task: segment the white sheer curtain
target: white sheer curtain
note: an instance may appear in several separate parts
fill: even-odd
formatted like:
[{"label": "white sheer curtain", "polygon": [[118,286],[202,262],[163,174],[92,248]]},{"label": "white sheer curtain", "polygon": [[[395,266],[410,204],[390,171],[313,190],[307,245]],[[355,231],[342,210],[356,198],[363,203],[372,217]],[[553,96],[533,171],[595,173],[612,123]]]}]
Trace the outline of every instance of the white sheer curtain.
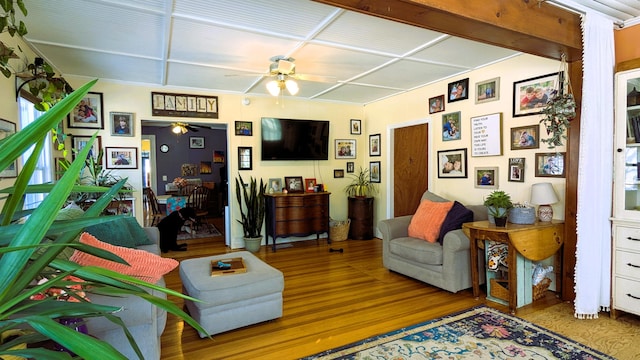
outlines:
[{"label": "white sheer curtain", "polygon": [[583,76],[579,167],[578,173],[577,246],[576,254],[575,285],[576,298],[575,303],[575,316],[579,318],[598,318],[598,311],[608,311],[610,306],[611,270],[611,225],[609,220],[612,206],[613,149],[614,55],[613,22],[599,14],[588,11],[582,18],[583,46]]}]

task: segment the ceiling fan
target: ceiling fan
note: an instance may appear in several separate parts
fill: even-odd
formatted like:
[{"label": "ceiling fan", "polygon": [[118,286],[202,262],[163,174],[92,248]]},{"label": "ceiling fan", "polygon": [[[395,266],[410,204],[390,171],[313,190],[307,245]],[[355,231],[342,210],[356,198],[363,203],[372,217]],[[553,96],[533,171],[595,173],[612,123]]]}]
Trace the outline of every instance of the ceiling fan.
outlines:
[{"label": "ceiling fan", "polygon": [[254,74],[243,74],[246,76],[254,76],[258,75],[263,76],[270,76],[275,78],[266,84],[267,88],[270,94],[277,97],[285,88],[292,95],[296,95],[299,90],[299,86],[295,80],[319,82],[328,82],[333,83],[337,81],[334,77],[305,74],[300,74],[296,72],[295,58],[278,55],[270,58],[271,64],[270,64],[268,73]]},{"label": "ceiling fan", "polygon": [[170,127],[172,132],[178,135],[187,133],[189,131],[196,132],[200,131],[197,129],[202,126],[196,125],[191,125],[186,123],[180,122],[174,122],[168,127]]}]

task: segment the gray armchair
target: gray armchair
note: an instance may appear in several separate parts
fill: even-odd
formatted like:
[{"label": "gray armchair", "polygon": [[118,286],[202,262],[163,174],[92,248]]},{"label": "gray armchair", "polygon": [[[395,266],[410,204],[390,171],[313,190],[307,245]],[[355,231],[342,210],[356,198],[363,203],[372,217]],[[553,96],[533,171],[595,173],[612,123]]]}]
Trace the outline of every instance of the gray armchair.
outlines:
[{"label": "gray armchair", "polygon": [[[470,254],[470,240],[460,228],[446,233],[442,242],[430,243],[424,240],[408,236],[408,228],[413,215],[409,215],[380,221],[378,227],[382,234],[383,242],[383,264],[388,269],[416,279],[454,293],[471,287]],[[471,205],[465,207],[473,211],[474,221],[487,220],[487,211],[485,205]],[[449,201],[426,190],[422,198],[436,202]],[[480,251],[477,255],[481,269],[480,274],[484,274],[484,255]],[[481,277],[481,282],[485,281]]]}]

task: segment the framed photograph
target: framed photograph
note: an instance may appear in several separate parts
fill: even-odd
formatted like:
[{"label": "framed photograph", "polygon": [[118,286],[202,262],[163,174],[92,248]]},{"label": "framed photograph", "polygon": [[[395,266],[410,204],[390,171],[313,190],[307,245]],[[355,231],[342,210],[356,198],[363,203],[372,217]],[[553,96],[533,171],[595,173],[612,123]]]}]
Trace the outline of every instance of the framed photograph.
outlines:
[{"label": "framed photograph", "polygon": [[106,147],[105,149],[106,169],[138,169],[138,162],[137,157],[138,149],[134,147]]},{"label": "framed photograph", "polygon": [[347,162],[346,167],[346,172],[349,173],[354,173],[355,169],[355,167],[354,162]]},{"label": "framed photograph", "polygon": [[509,158],[509,172],[508,181],[515,182],[525,182],[524,172],[525,158]]},{"label": "framed photograph", "polygon": [[459,112],[450,113],[442,115],[442,127],[443,125],[442,140],[445,141],[456,140],[460,140],[461,136],[461,112],[457,111]]},{"label": "framed photograph", "polygon": [[474,182],[475,188],[494,189],[498,189],[498,167],[474,167]]},{"label": "framed photograph", "polygon": [[374,134],[369,136],[369,155],[372,156],[380,156],[381,154],[381,134]]},{"label": "framed photograph", "polygon": [[444,111],[445,110],[444,99],[444,94],[435,97],[429,98],[428,102],[429,104],[429,114],[431,114]]},{"label": "framed photograph", "polygon": [[190,136],[189,141],[189,147],[192,149],[204,149],[205,147],[205,139],[204,137],[194,136]]},{"label": "framed photograph", "polygon": [[350,134],[355,135],[360,135],[361,133],[361,120],[357,119],[351,119],[350,122]]},{"label": "framed photograph", "polygon": [[267,192],[272,193],[278,193],[282,192],[282,179],[280,178],[270,178],[269,180]]},{"label": "framed photograph", "polygon": [[370,179],[372,183],[380,183],[381,181],[381,162],[379,161],[373,161],[375,162],[370,162]]},{"label": "framed photograph", "polygon": [[459,149],[438,151],[438,178],[467,178],[467,148]]},{"label": "framed photograph", "polygon": [[344,178],[344,170],[342,169],[334,169],[334,178]]},{"label": "framed photograph", "polygon": [[100,129],[104,129],[103,100],[102,93],[89,92],[72,110],[68,117],[68,127],[71,128]]},{"label": "framed photograph", "polygon": [[564,164],[565,158],[565,152],[561,152],[555,153],[536,153],[535,158],[535,167],[536,171],[535,176],[538,177],[554,177],[565,178],[565,168]]},{"label": "framed photograph", "polygon": [[530,149],[535,149],[539,148],[539,131],[540,127],[539,123],[534,125],[510,128],[511,150]]},{"label": "framed photograph", "polygon": [[285,177],[285,186],[288,193],[301,193],[305,191],[304,187],[303,189],[304,184],[302,178],[303,177],[298,176],[296,177]]},{"label": "framed photograph", "polygon": [[448,101],[449,103],[462,100],[468,99],[468,92],[469,78],[455,81],[448,84]]},{"label": "framed photograph", "polygon": [[252,170],[252,147],[238,147],[238,169],[241,170]]},{"label": "framed photograph", "polygon": [[472,131],[471,136],[472,156],[476,157],[485,156],[498,156],[502,155],[502,113],[493,114],[471,117],[471,127]]},{"label": "framed photograph", "polygon": [[553,90],[561,88],[561,73],[558,72],[514,82],[513,87],[513,117],[533,115],[541,113],[549,98]]},{"label": "framed photograph", "polygon": [[[16,133],[17,129],[16,124],[12,122],[2,119],[0,119],[0,140],[5,138],[15,133]],[[0,178],[12,178],[17,177],[18,173],[18,162],[16,159],[9,167],[1,171],[0,172]]]},{"label": "framed photograph", "polygon": [[335,139],[335,159],[356,159],[356,140],[352,139]]},{"label": "framed photograph", "polygon": [[[90,141],[92,136],[78,136],[72,135],[72,159],[75,160],[76,154],[80,152]],[[101,143],[101,136],[97,136],[92,146],[92,147],[87,156],[87,158],[92,157],[97,161],[99,153],[102,148]]]},{"label": "framed photograph", "polygon": [[500,100],[499,99],[500,95],[500,77],[495,78],[479,82],[476,83],[476,96],[475,103],[477,104]]},{"label": "framed photograph", "polygon": [[253,135],[252,128],[252,122],[248,121],[235,121],[235,135],[240,136],[251,136]]},{"label": "framed photograph", "polygon": [[118,112],[110,112],[111,134],[113,136],[134,136],[134,113]]},{"label": "framed photograph", "polygon": [[304,179],[305,187],[305,191],[308,192],[315,192],[316,184],[316,179],[314,178],[306,178]]}]

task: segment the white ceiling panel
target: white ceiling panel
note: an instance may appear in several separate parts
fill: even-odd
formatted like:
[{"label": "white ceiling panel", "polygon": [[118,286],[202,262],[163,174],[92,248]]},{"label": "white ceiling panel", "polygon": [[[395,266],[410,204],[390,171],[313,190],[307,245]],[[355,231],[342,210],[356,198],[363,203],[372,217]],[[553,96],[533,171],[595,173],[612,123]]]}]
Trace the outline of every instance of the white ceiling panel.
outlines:
[{"label": "white ceiling panel", "polygon": [[[29,14],[24,20],[29,31],[26,41],[64,76],[75,75],[162,86],[194,88],[267,97],[264,83],[272,78],[259,76],[268,72],[271,57],[281,55],[295,57],[296,73],[335,79],[331,83],[300,81],[299,98],[367,104],[445,78],[459,75],[489,63],[499,61],[514,55],[512,51],[478,43],[305,0],[30,0],[25,2]],[[640,12],[637,0],[606,0],[592,1],[552,0],[573,5],[572,9],[586,6],[637,16]]]},{"label": "white ceiling panel", "polygon": [[402,55],[436,39],[443,34],[428,30],[354,12],[343,12],[339,18],[319,34],[315,39],[333,44],[338,44],[358,49],[365,49],[371,52],[379,52],[385,54]]}]

